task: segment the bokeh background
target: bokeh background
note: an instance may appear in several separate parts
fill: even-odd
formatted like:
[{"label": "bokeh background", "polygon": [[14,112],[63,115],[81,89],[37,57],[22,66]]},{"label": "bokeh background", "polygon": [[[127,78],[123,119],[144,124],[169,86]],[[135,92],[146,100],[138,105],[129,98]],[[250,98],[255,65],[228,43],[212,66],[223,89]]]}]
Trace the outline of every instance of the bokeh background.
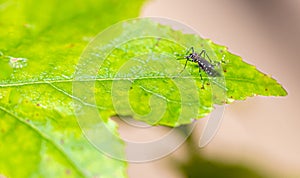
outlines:
[{"label": "bokeh background", "polygon": [[[150,0],[143,8],[141,16],[154,16],[171,18],[191,26],[199,32],[202,37],[211,39],[215,43],[227,46],[231,52],[240,56],[247,62],[256,66],[259,70],[271,75],[282,84],[289,94],[285,97],[258,97],[249,98],[245,101],[235,102],[227,106],[225,111],[222,125],[217,135],[209,145],[202,149],[197,148],[198,138],[204,121],[199,121],[198,128],[187,142],[171,155],[157,161],[137,164],[131,163],[128,170],[129,178],[154,178],[211,177],[282,177],[295,178],[300,177],[300,122],[298,111],[300,95],[299,89],[300,59],[300,0],[170,0]],[[158,128],[149,134],[149,138],[159,132],[164,132],[164,128]],[[136,132],[127,131],[128,135],[138,137]]]}]

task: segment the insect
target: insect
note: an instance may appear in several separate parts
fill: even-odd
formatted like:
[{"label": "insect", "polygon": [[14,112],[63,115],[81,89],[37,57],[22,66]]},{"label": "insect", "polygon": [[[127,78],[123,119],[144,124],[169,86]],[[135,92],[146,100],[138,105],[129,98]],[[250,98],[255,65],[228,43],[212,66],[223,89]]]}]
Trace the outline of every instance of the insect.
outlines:
[{"label": "insect", "polygon": [[[181,59],[186,59],[186,62],[184,67],[180,73],[182,73],[186,67],[187,66],[187,62],[189,61],[197,63],[199,67],[199,71],[201,79],[202,80],[201,70],[202,70],[208,75],[212,77],[217,77],[222,75],[216,70],[215,69],[215,65],[213,65],[211,60],[207,54],[205,50],[202,50],[199,54],[195,52],[193,47],[191,47],[187,52],[185,57],[179,58],[176,60]],[[208,61],[204,58],[206,58],[210,61]]]}]

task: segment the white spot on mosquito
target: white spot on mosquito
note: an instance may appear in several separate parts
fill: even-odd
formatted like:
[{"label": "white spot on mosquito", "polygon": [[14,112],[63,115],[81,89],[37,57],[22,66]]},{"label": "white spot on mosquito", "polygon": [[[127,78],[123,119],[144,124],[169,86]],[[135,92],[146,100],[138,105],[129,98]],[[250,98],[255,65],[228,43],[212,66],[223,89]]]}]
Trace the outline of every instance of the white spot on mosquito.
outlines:
[{"label": "white spot on mosquito", "polygon": [[9,57],[9,64],[12,68],[19,69],[24,67],[27,66],[27,59],[25,58],[21,58]]}]

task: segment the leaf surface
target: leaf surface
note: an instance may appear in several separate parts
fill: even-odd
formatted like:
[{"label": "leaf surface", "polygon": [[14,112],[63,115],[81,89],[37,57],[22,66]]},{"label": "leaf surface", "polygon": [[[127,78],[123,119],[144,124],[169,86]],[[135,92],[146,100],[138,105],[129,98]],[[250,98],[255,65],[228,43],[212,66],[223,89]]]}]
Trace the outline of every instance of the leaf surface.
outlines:
[{"label": "leaf surface", "polygon": [[[86,50],[82,57],[97,61],[103,60],[100,68],[96,65],[96,70],[91,66],[86,70],[87,74],[95,73],[95,76],[86,75],[83,82],[80,78],[80,65],[78,66],[78,57],[83,49],[98,31],[119,20],[137,15],[138,10],[142,2],[126,3],[110,1],[67,1],[63,3],[56,1],[39,3],[35,1],[24,2],[20,1],[3,1],[0,8],[1,14],[0,32],[0,50],[2,54],[0,61],[1,72],[0,77],[0,140],[0,173],[7,176],[20,177],[86,177],[94,176],[109,177],[124,177],[126,163],[111,159],[103,155],[85,139],[77,123],[74,110],[80,111],[84,107],[89,111],[93,108],[98,110],[107,127],[117,139],[116,124],[108,118],[115,115],[124,116],[131,116],[135,119],[143,121],[151,125],[164,125],[172,127],[190,123],[195,119],[201,118],[212,112],[214,104],[222,104],[244,99],[253,95],[276,96],[283,96],[288,93],[272,78],[258,71],[255,67],[244,62],[239,57],[228,52],[226,48],[192,34],[186,34],[148,20],[141,20],[133,26],[129,23],[118,29],[113,35],[114,40],[110,41],[93,51]],[[185,55],[186,49],[192,46],[199,52],[204,48],[215,64],[220,63],[220,70],[223,71],[224,80],[220,80],[210,77],[202,71],[202,80],[199,75],[199,68],[196,63],[189,62],[185,70],[181,74],[185,61],[176,60],[179,55]],[[98,125],[96,121],[87,119],[82,123],[88,126]],[[111,52],[104,58],[99,57],[112,45]],[[132,34],[142,33],[143,38],[130,38]],[[107,146],[110,140],[103,137],[101,141]],[[31,162],[16,171],[13,167],[22,167],[27,162]],[[97,45],[97,37],[90,45]],[[151,31],[158,34],[146,34]],[[124,143],[119,140],[119,146]]]},{"label": "leaf surface", "polygon": [[[56,0],[48,1],[26,0],[0,0],[0,141],[0,175],[8,177],[126,177],[126,163],[107,157],[94,147],[87,141],[78,125],[74,113],[72,97],[64,92],[72,89],[71,79],[78,59],[84,48],[97,33],[113,23],[128,18],[136,17],[144,0],[133,1],[123,0],[118,1],[104,0],[68,0],[64,1]],[[115,123],[107,120],[106,125],[117,136]]]},{"label": "leaf surface", "polygon": [[[215,103],[220,105],[258,95],[267,96],[285,96],[287,93],[284,88],[271,77],[257,70],[256,67],[246,63],[239,57],[229,52],[226,47],[215,44],[210,40],[202,38],[194,34],[183,33],[161,24],[154,22],[156,20],[143,19],[141,20],[135,20],[117,25],[111,29],[104,33],[106,38],[111,39],[104,43],[101,35],[92,42],[81,57],[82,62],[79,66],[79,70],[75,78],[82,79],[80,75],[93,77],[91,86],[87,83],[78,85],[81,90],[74,94],[80,98],[85,98],[89,104],[96,97],[97,106],[101,106],[103,108],[98,108],[104,119],[108,119],[108,116],[114,115],[125,116],[133,116],[133,118],[147,123],[151,125],[164,125],[172,127],[190,123],[195,119],[201,118],[209,114],[213,109]],[[213,77],[206,74],[196,63],[188,61],[186,68],[184,70],[185,60],[176,60],[180,56],[185,56],[187,51],[190,47],[194,47],[195,52],[199,53],[205,49],[216,71],[222,73],[222,77]],[[85,60],[89,61],[94,67],[88,64]],[[89,71],[90,70],[98,71],[97,73]],[[89,97],[89,93],[95,93]],[[88,69],[83,66],[88,65]],[[209,60],[207,56],[205,60]]]}]

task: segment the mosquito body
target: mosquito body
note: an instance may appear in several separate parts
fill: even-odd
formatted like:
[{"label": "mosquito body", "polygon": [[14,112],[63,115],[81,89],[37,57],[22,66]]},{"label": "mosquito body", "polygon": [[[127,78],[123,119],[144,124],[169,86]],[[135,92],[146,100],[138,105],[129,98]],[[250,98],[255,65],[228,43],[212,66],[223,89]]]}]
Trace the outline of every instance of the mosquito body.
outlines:
[{"label": "mosquito body", "polygon": [[[188,51],[185,57],[178,59],[186,59],[186,61],[185,65],[183,69],[180,73],[185,69],[188,61],[194,62],[198,64],[199,70],[200,73],[201,71],[202,69],[208,76],[215,77],[221,76],[219,72],[215,70],[214,66],[212,63],[212,62],[208,56],[205,50],[203,50],[199,53],[197,53],[195,52],[193,47],[191,47]],[[200,75],[200,76],[202,80],[201,72]],[[210,61],[208,61],[204,58],[206,58]]]}]

